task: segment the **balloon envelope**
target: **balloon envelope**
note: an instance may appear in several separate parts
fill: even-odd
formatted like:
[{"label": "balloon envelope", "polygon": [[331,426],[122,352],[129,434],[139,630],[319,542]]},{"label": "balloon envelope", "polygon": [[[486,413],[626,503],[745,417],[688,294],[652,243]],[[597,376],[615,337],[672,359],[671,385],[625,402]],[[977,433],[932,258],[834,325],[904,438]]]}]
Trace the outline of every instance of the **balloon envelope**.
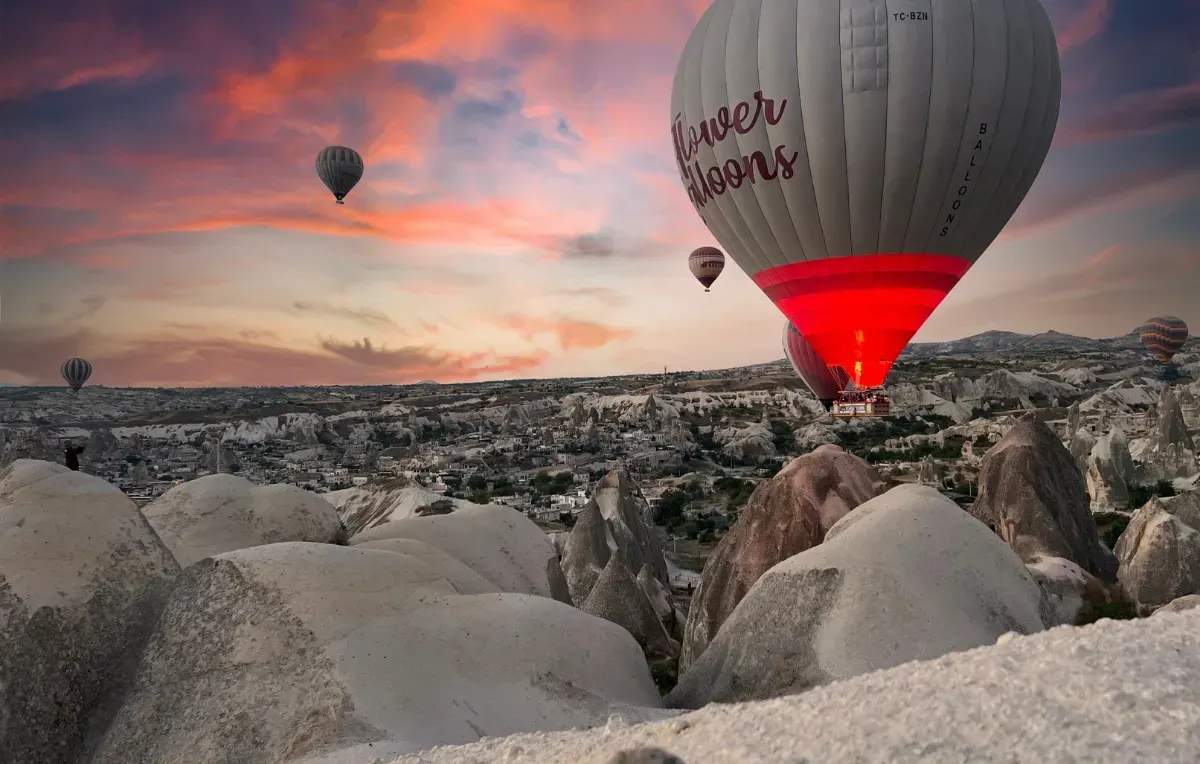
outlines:
[{"label": "balloon envelope", "polygon": [[783,346],[785,355],[796,373],[817,399],[823,403],[827,409],[850,382],[848,374],[839,366],[829,367],[822,358],[790,321],[785,323],[783,337]]},{"label": "balloon envelope", "polygon": [[715,281],[724,269],[725,259],[721,251],[712,247],[700,247],[692,252],[689,256],[688,263],[689,269],[692,274],[707,290]]},{"label": "balloon envelope", "polygon": [[860,387],[880,386],[899,352],[1007,223],[1037,176],[1050,145],[1058,119],[1061,82],[1054,32],[1039,0],[716,0],[697,24],[682,53],[673,85],[671,116],[675,156],[686,193],[713,236],[830,364],[842,366]]},{"label": "balloon envelope", "polygon": [[60,373],[72,390],[78,392],[86,382],[91,375],[93,370],[92,364],[85,359],[74,357],[63,362],[60,368]]},{"label": "balloon envelope", "polygon": [[1171,359],[1185,344],[1189,336],[1189,329],[1183,320],[1173,316],[1161,316],[1150,319],[1139,328],[1139,335],[1143,345],[1153,353],[1164,363],[1170,363]]},{"label": "balloon envelope", "polygon": [[352,149],[340,146],[329,146],[319,152],[316,162],[316,168],[318,176],[335,197],[336,202],[340,204],[344,198],[363,176],[364,164],[360,155]]}]

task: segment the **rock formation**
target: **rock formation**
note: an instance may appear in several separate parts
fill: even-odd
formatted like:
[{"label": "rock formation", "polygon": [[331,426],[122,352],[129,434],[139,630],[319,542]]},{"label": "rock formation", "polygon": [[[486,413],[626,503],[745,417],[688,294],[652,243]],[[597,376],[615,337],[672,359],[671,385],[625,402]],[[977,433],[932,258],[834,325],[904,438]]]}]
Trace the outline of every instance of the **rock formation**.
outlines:
[{"label": "rock formation", "polygon": [[1079,401],[1074,401],[1069,408],[1066,419],[1066,433],[1065,431],[1066,440],[1070,441],[1080,429],[1081,423],[1081,415]]},{"label": "rock formation", "polygon": [[338,540],[341,528],[336,512],[330,504],[319,496],[291,485],[257,486],[244,478],[227,474],[216,474],[183,483],[169,490],[142,510],[144,515],[182,567],[216,554],[272,543],[288,541],[306,541],[332,543]]},{"label": "rock formation", "polygon": [[0,472],[0,761],[9,764],[73,764],[84,759],[133,678],[138,654],[159,616],[173,578],[180,568],[136,507],[119,489],[99,479],[49,462],[18,460]]},{"label": "rock formation", "polygon": [[[606,764],[617,751],[657,747],[690,764],[805,762],[824,764],[900,763],[909,764],[1035,764],[1041,762],[1180,762],[1181,752],[1196,750],[1200,708],[1191,689],[1200,685],[1200,609],[1137,621],[1106,621],[1081,629],[1056,629],[929,661],[914,662],[841,682],[800,695],[761,703],[715,706],[651,724],[622,725],[551,735],[524,735],[423,752],[387,764],[543,764],[550,761]],[[1120,698],[1120,712],[1098,699]]]},{"label": "rock formation", "polygon": [[714,430],[713,441],[721,447],[721,456],[740,461],[759,461],[775,458],[778,454],[774,444],[774,435],[768,426],[760,422],[756,422],[736,427],[725,427]]},{"label": "rock formation", "polygon": [[821,543],[829,529],[855,507],[880,493],[884,486],[877,472],[863,460],[833,445],[824,445],[806,455],[793,460],[773,478],[760,484],[741,511],[738,521],[721,540],[706,562],[701,579],[690,606],[680,661],[681,673],[703,653],[722,624],[759,578],[779,562]]},{"label": "rock formation", "polygon": [[1200,531],[1200,491],[1192,490],[1178,495],[1159,499],[1168,512],[1195,530]]},{"label": "rock formation", "polygon": [[931,456],[926,456],[920,461],[918,471],[917,484],[936,487],[940,486],[941,482],[940,472],[938,466]]},{"label": "rock formation", "polygon": [[1060,558],[1041,558],[1026,566],[1041,590],[1041,607],[1040,612],[1043,622],[1047,628],[1063,625],[1075,625],[1090,619],[1100,608],[1111,600],[1108,590],[1100,581],[1071,561]]},{"label": "rock formation", "polygon": [[1165,614],[1184,612],[1190,610],[1200,609],[1200,595],[1196,594],[1185,595],[1176,599],[1164,606],[1155,610],[1151,615],[1167,615]]},{"label": "rock formation", "polygon": [[648,596],[624,562],[621,553],[615,553],[610,558],[587,599],[579,608],[584,612],[619,625],[631,634],[650,660],[671,658],[678,655],[679,644],[671,639]]},{"label": "rock formation", "polygon": [[1124,509],[1129,503],[1128,483],[1133,477],[1133,464],[1123,432],[1116,428],[1097,440],[1088,459],[1085,475],[1087,488],[1092,504],[1099,508],[1113,508]]},{"label": "rock formation", "polygon": [[1200,469],[1196,447],[1188,432],[1186,422],[1180,405],[1170,387],[1163,387],[1152,416],[1148,414],[1146,425],[1149,429],[1147,446],[1141,455],[1143,465],[1137,477],[1140,483],[1150,484],[1163,479],[1168,480],[1195,475]]},{"label": "rock formation", "polygon": [[468,594],[499,593],[501,589],[462,562],[438,548],[419,540],[404,538],[389,538],[363,542],[355,545],[357,548],[392,552],[407,555],[423,563],[434,576],[443,578],[459,593]]},{"label": "rock formation", "polygon": [[1074,433],[1069,442],[1068,450],[1081,474],[1086,475],[1089,466],[1088,462],[1091,454],[1098,440],[1086,429],[1081,428]]},{"label": "rock formation", "polygon": [[336,507],[347,532],[351,536],[394,520],[401,520],[421,515],[422,508],[429,507],[439,502],[449,503],[451,511],[459,508],[482,506],[464,499],[448,498],[428,490],[406,478],[397,478],[323,494],[322,498]]},{"label": "rock formation", "polygon": [[395,740],[409,753],[440,744],[474,741],[484,736],[602,724],[617,706],[656,707],[660,702],[639,648],[624,630],[547,598],[517,594],[463,594],[420,559],[401,553],[309,543],[284,543],[223,554],[192,565],[180,577],[145,652],[133,690],[111,726],[92,764],[216,764],[220,762],[290,762],[333,748]]},{"label": "rock formation", "polygon": [[388,539],[412,539],[429,544],[461,562],[497,587],[501,592],[530,594],[572,603],[556,551],[544,533],[524,515],[508,507],[470,504],[448,514],[412,517],[391,521],[360,533],[350,539],[351,545]]},{"label": "rock formation", "polygon": [[1120,562],[1119,578],[1122,588],[1137,607],[1139,613],[1144,615],[1182,596],[1200,593],[1200,533],[1169,512],[1159,500],[1153,499],[1135,513],[1127,528],[1119,539],[1115,550]]},{"label": "rock formation", "polygon": [[637,575],[637,581],[646,595],[667,632],[675,642],[682,643],[684,625],[687,617],[672,603],[670,592],[665,585],[655,577],[649,565],[644,565]]},{"label": "rock formation", "polygon": [[1071,561],[1108,584],[1115,581],[1117,563],[1111,551],[1101,543],[1082,476],[1070,454],[1050,429],[1034,415],[1026,415],[988,453],[981,464],[979,496],[969,511],[1009,543],[1027,564],[1046,557],[1059,557]]},{"label": "rock formation", "polygon": [[1150,449],[1155,450],[1161,450],[1172,444],[1178,444],[1191,451],[1195,451],[1195,447],[1187,429],[1180,405],[1170,387],[1164,386],[1157,403],[1157,424],[1151,436]]},{"label": "rock formation", "polygon": [[665,557],[651,530],[648,507],[639,490],[625,470],[613,470],[597,483],[592,499],[579,515],[564,548],[562,566],[573,601],[580,605],[587,599],[614,551],[620,550],[631,572],[649,564],[656,578],[665,583],[669,580]]},{"label": "rock formation", "polygon": [[706,651],[687,669],[667,699],[670,707],[696,708],[707,703],[767,699],[915,660],[927,659],[988,644],[1006,632],[1031,633],[1042,630],[1039,587],[1014,552],[984,526],[935,489],[910,484],[898,486],[851,511],[829,530],[823,543],[791,557],[766,572],[727,619]]}]

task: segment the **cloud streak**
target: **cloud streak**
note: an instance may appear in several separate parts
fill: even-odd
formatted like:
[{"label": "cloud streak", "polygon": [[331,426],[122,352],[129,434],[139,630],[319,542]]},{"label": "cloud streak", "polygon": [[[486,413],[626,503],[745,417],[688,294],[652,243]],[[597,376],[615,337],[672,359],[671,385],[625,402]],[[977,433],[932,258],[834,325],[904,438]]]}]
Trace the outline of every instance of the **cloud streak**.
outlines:
[{"label": "cloud streak", "polygon": [[339,318],[368,326],[386,326],[399,328],[397,323],[384,313],[370,308],[348,308],[319,302],[304,300],[296,300],[292,307],[298,312]]}]

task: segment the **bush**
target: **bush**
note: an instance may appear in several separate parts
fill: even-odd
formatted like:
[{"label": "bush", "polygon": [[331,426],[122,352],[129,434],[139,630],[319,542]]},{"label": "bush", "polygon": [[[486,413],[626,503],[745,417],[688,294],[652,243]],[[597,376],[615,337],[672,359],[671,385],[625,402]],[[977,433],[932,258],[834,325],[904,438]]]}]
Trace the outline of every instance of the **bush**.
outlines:
[{"label": "bush", "polygon": [[691,497],[682,491],[670,489],[663,493],[654,511],[653,521],[657,525],[666,525],[673,519],[681,518],[685,509],[691,501]]},{"label": "bush", "polygon": [[773,419],[768,422],[773,435],[773,443],[777,451],[781,454],[788,454],[793,452],[795,448],[795,435],[793,429],[785,420],[777,419]]},{"label": "bush", "polygon": [[1115,550],[1116,545],[1120,537],[1127,528],[1130,521],[1130,518],[1120,517],[1112,522],[1102,537],[1102,541],[1111,549]]},{"label": "bush", "polygon": [[1129,484],[1129,508],[1136,510],[1155,497],[1173,497],[1176,493],[1172,482],[1167,480],[1161,480],[1151,486],[1146,486],[1135,484]]},{"label": "bush", "polygon": [[675,659],[654,662],[649,665],[652,679],[660,693],[665,697],[676,685],[678,681],[678,665]]}]

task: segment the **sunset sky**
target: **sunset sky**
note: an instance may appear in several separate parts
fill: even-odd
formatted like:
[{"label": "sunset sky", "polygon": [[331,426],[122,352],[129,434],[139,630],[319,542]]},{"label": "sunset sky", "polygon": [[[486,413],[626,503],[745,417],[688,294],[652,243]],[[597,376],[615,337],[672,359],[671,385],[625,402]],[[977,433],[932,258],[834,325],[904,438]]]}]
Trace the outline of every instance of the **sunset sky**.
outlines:
[{"label": "sunset sky", "polygon": [[[168,386],[394,383],[609,374],[726,367],[780,358],[781,314],[732,263],[709,295],[686,273],[687,253],[714,241],[689,204],[674,167],[668,115],[674,65],[705,0],[54,0],[3,3],[0,27],[0,381],[58,384],[58,363],[76,353],[94,361],[96,384]],[[1193,0],[1043,0],[1055,25],[1063,66],[1063,109],[1054,145],[1034,189],[1004,233],[915,338],[942,341],[990,329],[1124,335],[1152,314],[1172,313],[1200,328],[1200,4]],[[367,174],[343,206],[336,206],[313,172],[317,150],[334,143],[358,148]]]}]

